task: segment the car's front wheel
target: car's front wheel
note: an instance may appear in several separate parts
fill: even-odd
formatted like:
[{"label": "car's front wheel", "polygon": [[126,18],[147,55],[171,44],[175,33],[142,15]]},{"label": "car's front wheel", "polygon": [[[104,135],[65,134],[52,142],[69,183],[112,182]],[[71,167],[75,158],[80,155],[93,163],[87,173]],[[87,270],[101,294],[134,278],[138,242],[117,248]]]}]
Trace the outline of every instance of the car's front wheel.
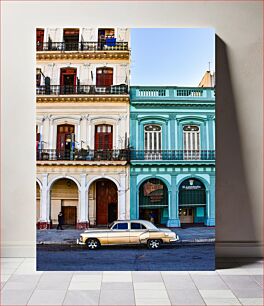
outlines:
[{"label": "car's front wheel", "polygon": [[161,241],[157,239],[150,239],[149,241],[148,239],[147,246],[149,249],[156,249],[160,248],[161,244]]},{"label": "car's front wheel", "polygon": [[100,242],[97,240],[99,239],[91,238],[87,240],[86,244],[89,249],[92,250],[98,249],[100,246]]}]

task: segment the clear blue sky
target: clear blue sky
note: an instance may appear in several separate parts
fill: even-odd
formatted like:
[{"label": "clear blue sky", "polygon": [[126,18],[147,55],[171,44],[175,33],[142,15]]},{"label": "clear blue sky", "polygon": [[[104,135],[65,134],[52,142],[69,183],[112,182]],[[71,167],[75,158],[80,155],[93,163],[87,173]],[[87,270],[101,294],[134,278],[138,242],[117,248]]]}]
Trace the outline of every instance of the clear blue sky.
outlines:
[{"label": "clear blue sky", "polygon": [[215,33],[214,29],[208,28],[150,28],[135,29],[131,29],[131,85],[164,85],[187,86],[197,86],[209,66],[208,62],[211,62],[211,71],[215,71]]}]

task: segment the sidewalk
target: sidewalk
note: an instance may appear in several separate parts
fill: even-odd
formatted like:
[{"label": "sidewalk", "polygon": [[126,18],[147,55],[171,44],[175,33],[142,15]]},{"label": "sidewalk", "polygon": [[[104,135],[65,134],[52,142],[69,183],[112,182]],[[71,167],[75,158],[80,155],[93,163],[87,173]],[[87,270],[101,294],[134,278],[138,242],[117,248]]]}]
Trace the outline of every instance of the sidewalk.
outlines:
[{"label": "sidewalk", "polygon": [[[60,230],[53,229],[49,230],[37,230],[37,244],[76,244],[76,240],[83,231],[84,230],[78,230],[70,229]],[[180,243],[211,243],[215,241],[215,227],[191,227],[189,228],[173,228],[172,230],[178,234],[180,238]]]}]

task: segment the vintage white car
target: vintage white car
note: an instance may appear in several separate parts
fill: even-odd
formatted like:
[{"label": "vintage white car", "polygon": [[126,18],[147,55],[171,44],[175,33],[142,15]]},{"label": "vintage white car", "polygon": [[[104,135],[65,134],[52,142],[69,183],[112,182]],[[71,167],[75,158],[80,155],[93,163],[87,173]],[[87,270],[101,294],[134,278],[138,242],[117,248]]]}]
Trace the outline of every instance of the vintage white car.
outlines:
[{"label": "vintage white car", "polygon": [[77,240],[77,244],[86,245],[89,249],[93,250],[98,248],[102,245],[146,244],[150,249],[158,249],[162,243],[169,243],[174,242],[179,240],[179,236],[172,231],[168,229],[158,228],[150,222],[145,220],[122,220],[113,222],[108,229],[93,229],[87,230],[80,234],[80,238]]}]

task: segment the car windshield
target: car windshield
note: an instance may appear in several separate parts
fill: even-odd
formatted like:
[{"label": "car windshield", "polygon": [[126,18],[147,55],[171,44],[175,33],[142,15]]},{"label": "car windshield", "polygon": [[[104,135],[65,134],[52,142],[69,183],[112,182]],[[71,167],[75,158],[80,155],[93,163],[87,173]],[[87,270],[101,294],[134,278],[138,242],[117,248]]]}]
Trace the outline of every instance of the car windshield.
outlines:
[{"label": "car windshield", "polygon": [[158,230],[158,228],[152,223],[148,221],[144,221],[145,227],[146,225],[148,229]]},{"label": "car windshield", "polygon": [[108,228],[112,228],[112,227],[114,224],[114,222],[110,223],[110,225],[109,223]]}]

